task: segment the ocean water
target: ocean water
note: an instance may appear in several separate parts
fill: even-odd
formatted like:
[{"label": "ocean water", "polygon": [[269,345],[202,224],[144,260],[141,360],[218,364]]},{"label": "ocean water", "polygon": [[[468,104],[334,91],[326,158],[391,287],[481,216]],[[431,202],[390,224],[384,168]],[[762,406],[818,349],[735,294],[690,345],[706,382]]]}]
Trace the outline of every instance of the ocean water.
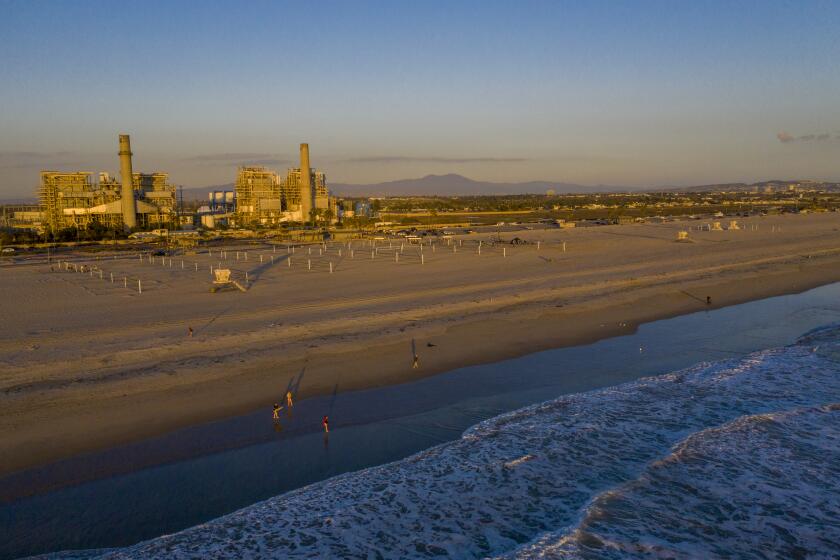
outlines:
[{"label": "ocean water", "polygon": [[809,331],[790,346],[759,351],[740,358],[699,364],[687,369],[591,391],[567,395],[485,420],[466,430],[461,437],[395,462],[342,475],[277,496],[192,528],[124,548],[48,555],[52,558],[314,558],[422,558],[441,555],[458,558],[838,558],[840,546],[840,324]]}]

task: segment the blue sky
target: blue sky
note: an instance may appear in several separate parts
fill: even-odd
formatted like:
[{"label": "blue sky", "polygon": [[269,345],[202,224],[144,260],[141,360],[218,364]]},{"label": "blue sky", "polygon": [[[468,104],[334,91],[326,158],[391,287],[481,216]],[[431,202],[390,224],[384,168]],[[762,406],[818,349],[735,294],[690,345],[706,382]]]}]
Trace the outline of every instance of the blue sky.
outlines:
[{"label": "blue sky", "polygon": [[192,187],[232,182],[238,163],[258,162],[281,170],[293,164],[300,141],[310,142],[313,162],[335,182],[373,182],[453,171],[482,180],[515,181],[536,180],[639,186],[681,185],[794,177],[840,179],[840,2],[588,2],[396,1],[276,2],[146,1],[0,1],[0,198],[32,194],[41,168],[117,171],[117,133],[131,133],[136,169],[169,171],[174,183]]}]

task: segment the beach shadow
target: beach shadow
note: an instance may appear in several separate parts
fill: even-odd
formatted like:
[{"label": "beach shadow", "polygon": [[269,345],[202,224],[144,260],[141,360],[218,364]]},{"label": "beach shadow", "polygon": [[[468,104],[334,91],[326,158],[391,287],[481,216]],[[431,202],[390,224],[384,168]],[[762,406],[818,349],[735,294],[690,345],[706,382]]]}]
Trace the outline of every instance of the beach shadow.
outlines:
[{"label": "beach shadow", "polygon": [[234,305],[232,305],[221,311],[211,318],[204,326],[194,329],[194,335],[207,329],[218,319],[222,316],[226,314],[233,309]]},{"label": "beach shadow", "polygon": [[275,257],[273,263],[271,260],[271,256],[261,264],[248,272],[249,278],[249,284],[252,285],[256,283],[264,272],[286,260],[289,258],[289,254],[279,255],[280,256],[271,255]]},{"label": "beach shadow", "polygon": [[705,304],[708,302],[704,299],[694,295],[684,290],[680,290],[681,293],[702,303]]},{"label": "beach shadow", "polygon": [[301,370],[297,375],[293,375],[290,379],[287,385],[287,392],[291,392],[293,396],[296,396],[299,391],[300,386],[306,370],[307,365],[304,365]]},{"label": "beach shadow", "polygon": [[336,401],[338,392],[339,384],[340,383],[336,382],[332,394],[328,410],[328,412],[327,416],[331,416],[333,412],[335,401]]}]

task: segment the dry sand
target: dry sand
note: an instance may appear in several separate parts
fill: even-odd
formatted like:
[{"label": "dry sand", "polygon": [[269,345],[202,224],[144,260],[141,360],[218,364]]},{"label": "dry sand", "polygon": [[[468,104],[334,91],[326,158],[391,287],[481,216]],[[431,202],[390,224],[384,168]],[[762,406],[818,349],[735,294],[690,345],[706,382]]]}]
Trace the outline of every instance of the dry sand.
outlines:
[{"label": "dry sand", "polygon": [[[425,264],[420,264],[416,247],[406,249],[398,264],[387,249],[371,260],[370,249],[357,240],[354,259],[336,243],[324,257],[314,248],[313,270],[308,271],[306,249],[299,249],[288,268],[285,250],[264,245],[248,246],[248,260],[235,260],[236,248],[229,248],[226,264],[242,273],[247,270],[253,283],[248,293],[229,291],[211,294],[209,266],[220,262],[217,250],[184,257],[174,257],[172,265],[124,256],[100,259],[77,253],[71,260],[100,268],[104,275],[50,270],[49,265],[19,263],[0,267],[0,392],[0,475],[189,425],[270,406],[280,400],[291,377],[304,373],[297,400],[316,394],[398,383],[467,365],[495,361],[553,347],[578,344],[633,331],[639,323],[707,308],[704,297],[711,296],[714,307],[807,289],[840,279],[840,213],[744,219],[741,231],[691,232],[692,243],[675,243],[676,232],[702,221],[508,233],[543,244],[505,248],[483,246],[479,256],[473,243],[490,235],[468,235],[456,254],[451,247],[424,248]],[[412,369],[413,346],[420,358],[420,368]],[[136,293],[136,278],[142,279],[143,294]],[[124,289],[122,276],[135,279]]]}]

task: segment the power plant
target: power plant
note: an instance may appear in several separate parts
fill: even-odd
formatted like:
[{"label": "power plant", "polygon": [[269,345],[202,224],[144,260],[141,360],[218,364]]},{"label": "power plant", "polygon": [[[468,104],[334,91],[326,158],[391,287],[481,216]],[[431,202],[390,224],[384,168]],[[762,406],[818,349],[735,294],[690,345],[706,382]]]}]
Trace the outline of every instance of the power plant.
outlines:
[{"label": "power plant", "polygon": [[[133,168],[130,135],[119,134],[119,149],[120,175],[118,180],[107,172],[94,173],[82,171],[42,171],[39,193],[40,210],[38,219],[27,215],[29,220],[46,230],[54,232],[69,228],[85,229],[98,224],[109,229],[137,230],[157,228],[175,228],[178,224],[176,188],[169,183],[167,173],[137,173]],[[300,143],[300,167],[287,169],[285,176],[264,167],[246,166],[238,168],[234,192],[211,194],[210,206],[199,210],[200,225],[214,229],[219,222],[237,227],[270,226],[288,222],[317,224],[332,224],[338,221],[340,210],[338,200],[330,195],[324,172],[312,168],[308,143]]]},{"label": "power plant", "polygon": [[106,172],[98,173],[98,182],[93,183],[93,174],[89,172],[74,172],[42,171],[39,197],[44,227],[55,232],[67,228],[86,228],[94,224],[116,229],[155,228],[166,228],[175,226],[177,203],[175,187],[168,183],[168,174],[159,172],[148,174],[133,172],[129,135],[121,134],[119,138],[120,178],[119,182]]},{"label": "power plant", "polygon": [[235,184],[236,200],[236,210],[235,217],[237,225],[246,226],[255,224],[266,225],[275,225],[283,222],[334,223],[338,218],[337,199],[329,195],[324,172],[311,169],[308,144],[303,142],[300,146],[300,167],[288,169],[284,179],[277,172],[263,167],[239,167]]},{"label": "power plant", "polygon": [[119,135],[121,178],[122,189],[121,190],[121,204],[124,228],[131,229],[135,228],[137,224],[136,215],[136,204],[134,193],[133,175],[129,135]]}]

